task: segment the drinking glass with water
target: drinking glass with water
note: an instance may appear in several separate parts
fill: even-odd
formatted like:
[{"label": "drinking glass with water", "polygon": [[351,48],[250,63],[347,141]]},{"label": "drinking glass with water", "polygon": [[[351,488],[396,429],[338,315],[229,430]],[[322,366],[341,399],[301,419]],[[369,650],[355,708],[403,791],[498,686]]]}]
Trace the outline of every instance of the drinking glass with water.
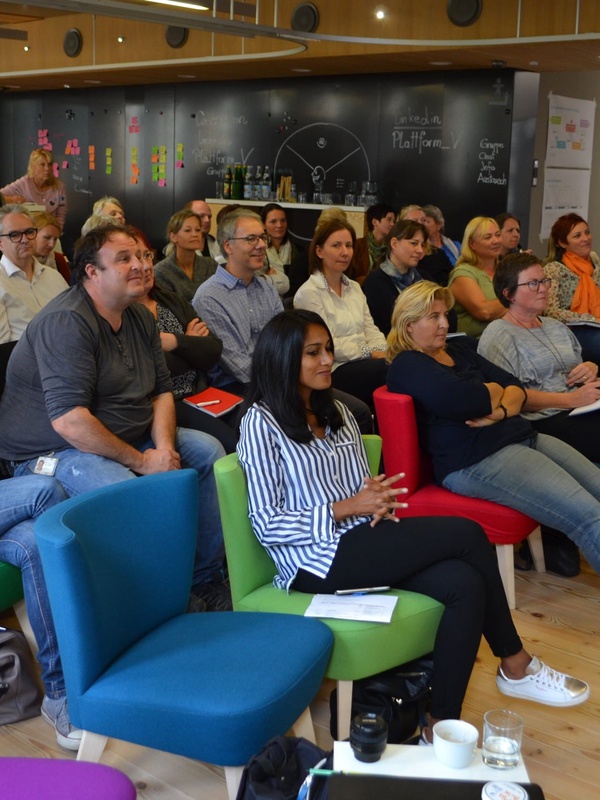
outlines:
[{"label": "drinking glass with water", "polygon": [[514,712],[507,710],[494,710],[484,713],[484,719],[482,757],[485,764],[495,768],[506,769],[516,767],[520,758],[524,723],[522,718]]}]

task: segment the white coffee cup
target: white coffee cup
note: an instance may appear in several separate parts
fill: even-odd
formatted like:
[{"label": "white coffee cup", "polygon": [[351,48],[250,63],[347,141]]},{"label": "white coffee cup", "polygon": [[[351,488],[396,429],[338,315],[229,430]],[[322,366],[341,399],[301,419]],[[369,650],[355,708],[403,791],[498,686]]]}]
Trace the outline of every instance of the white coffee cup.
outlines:
[{"label": "white coffee cup", "polygon": [[436,757],[440,762],[449,767],[458,769],[467,767],[472,762],[478,739],[478,730],[471,724],[461,720],[448,719],[437,722],[433,728],[433,750]]}]

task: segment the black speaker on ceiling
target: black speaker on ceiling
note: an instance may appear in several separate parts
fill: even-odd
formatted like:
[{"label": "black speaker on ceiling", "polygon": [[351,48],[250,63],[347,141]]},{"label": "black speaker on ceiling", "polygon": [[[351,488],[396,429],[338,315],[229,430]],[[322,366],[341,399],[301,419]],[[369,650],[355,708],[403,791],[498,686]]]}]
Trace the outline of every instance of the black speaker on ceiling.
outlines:
[{"label": "black speaker on ceiling", "polygon": [[63,41],[63,49],[65,54],[69,57],[73,58],[79,55],[81,51],[83,43],[82,35],[78,29],[72,28],[66,32]]},{"label": "black speaker on ceiling", "polygon": [[171,48],[176,49],[183,47],[187,41],[189,33],[189,29],[185,27],[173,26],[167,26],[165,33],[165,38],[167,43]]},{"label": "black speaker on ceiling", "polygon": [[448,0],[447,5],[447,16],[454,25],[464,27],[468,26],[476,22],[480,15],[482,10],[482,0]]},{"label": "black speaker on ceiling", "polygon": [[300,3],[293,11],[291,17],[291,29],[298,32],[311,33],[316,30],[319,22],[319,12],[315,5],[311,3]]}]

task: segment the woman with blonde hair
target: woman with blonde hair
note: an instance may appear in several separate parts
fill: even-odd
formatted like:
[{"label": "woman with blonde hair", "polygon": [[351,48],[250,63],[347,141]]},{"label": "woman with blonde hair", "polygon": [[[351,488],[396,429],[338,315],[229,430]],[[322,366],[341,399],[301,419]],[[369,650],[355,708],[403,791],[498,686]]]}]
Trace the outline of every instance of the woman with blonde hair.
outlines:
[{"label": "woman with blonde hair", "polygon": [[450,276],[448,284],[455,298],[458,321],[458,330],[478,338],[489,322],[504,316],[506,309],[497,299],[493,285],[493,278],[499,256],[501,245],[500,229],[494,218],[480,216],[472,219],[466,226],[461,247],[461,254]]},{"label": "woman with blonde hair", "polygon": [[117,198],[110,196],[103,196],[93,204],[92,215],[107,217],[113,218],[113,222],[117,222],[122,225],[126,224],[124,211],[122,205]]},{"label": "woman with blonde hair", "polygon": [[44,206],[45,210],[56,218],[63,231],[67,210],[65,186],[55,175],[53,170],[54,160],[51,152],[37,147],[31,152],[29,160],[27,174],[0,189],[3,195],[12,195],[14,202],[26,202]]},{"label": "woman with blonde hair", "polygon": [[405,290],[397,300],[392,319],[392,330],[388,338],[388,368],[387,383],[389,391],[410,395],[414,401],[421,445],[431,458],[435,481],[456,494],[493,501],[525,513],[545,525],[561,531],[580,548],[591,567],[600,573],[600,471],[594,464],[565,442],[537,431],[520,414],[529,396],[518,378],[489,361],[459,339],[446,340],[448,328],[447,313],[453,304],[452,292],[424,280]]},{"label": "woman with blonde hair", "polygon": [[157,285],[161,288],[177,293],[190,304],[199,285],[205,281],[214,274],[217,268],[217,262],[212,258],[198,255],[196,251],[201,247],[203,242],[202,223],[198,215],[191,211],[185,209],[175,213],[170,219],[167,226],[167,237],[173,245],[173,250],[162,260],[155,265],[155,277]]},{"label": "woman with blonde hair", "polygon": [[59,238],[61,230],[59,222],[53,215],[46,212],[38,212],[32,214],[33,225],[38,230],[34,243],[34,257],[40,263],[51,267],[59,272],[69,284],[71,276],[68,261],[64,254],[54,249]]}]

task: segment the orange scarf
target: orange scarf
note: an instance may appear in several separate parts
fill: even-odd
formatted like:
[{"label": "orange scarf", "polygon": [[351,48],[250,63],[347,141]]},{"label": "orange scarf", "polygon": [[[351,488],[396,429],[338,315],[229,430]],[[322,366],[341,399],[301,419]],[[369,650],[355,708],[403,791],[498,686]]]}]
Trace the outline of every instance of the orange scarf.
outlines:
[{"label": "orange scarf", "polygon": [[571,311],[582,314],[591,314],[600,319],[600,287],[593,281],[594,265],[590,260],[585,259],[570,252],[564,252],[562,259],[563,264],[572,272],[579,277],[579,282],[574,294],[571,305]]}]

